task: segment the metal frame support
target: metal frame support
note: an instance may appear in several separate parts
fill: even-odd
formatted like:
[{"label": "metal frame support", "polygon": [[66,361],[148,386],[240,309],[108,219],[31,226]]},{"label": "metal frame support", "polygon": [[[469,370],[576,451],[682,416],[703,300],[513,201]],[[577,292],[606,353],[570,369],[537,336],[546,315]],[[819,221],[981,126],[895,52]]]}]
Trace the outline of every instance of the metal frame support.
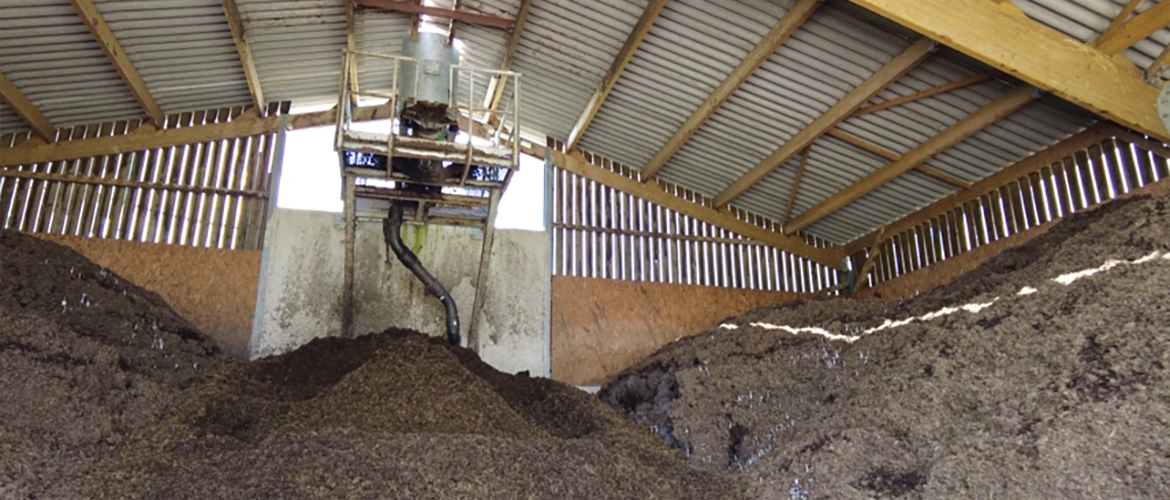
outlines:
[{"label": "metal frame support", "polygon": [[356,175],[347,173],[344,177],[344,208],[345,222],[344,249],[345,253],[344,258],[343,308],[342,313],[342,337],[347,338],[354,338],[354,308],[355,304],[354,295],[354,274],[356,227]]},{"label": "metal frame support", "polygon": [[475,286],[476,290],[473,304],[471,321],[469,325],[466,346],[476,352],[480,352],[479,325],[482,320],[482,315],[485,302],[491,257],[495,234],[495,222],[500,196],[500,190],[491,190],[488,214],[485,223],[480,262]]}]

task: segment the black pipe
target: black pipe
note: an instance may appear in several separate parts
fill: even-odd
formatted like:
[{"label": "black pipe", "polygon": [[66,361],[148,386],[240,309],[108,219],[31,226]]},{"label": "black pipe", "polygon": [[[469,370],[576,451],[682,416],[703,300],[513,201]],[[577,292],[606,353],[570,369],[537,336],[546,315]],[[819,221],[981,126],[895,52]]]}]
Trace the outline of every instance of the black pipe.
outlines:
[{"label": "black pipe", "polygon": [[458,313],[456,303],[442,284],[425,269],[414,253],[403,244],[400,233],[403,220],[403,208],[400,204],[392,203],[387,217],[383,223],[384,238],[387,245],[395,253],[398,258],[424,285],[428,293],[437,298],[444,306],[446,313],[447,341],[452,345],[460,345],[460,330]]}]

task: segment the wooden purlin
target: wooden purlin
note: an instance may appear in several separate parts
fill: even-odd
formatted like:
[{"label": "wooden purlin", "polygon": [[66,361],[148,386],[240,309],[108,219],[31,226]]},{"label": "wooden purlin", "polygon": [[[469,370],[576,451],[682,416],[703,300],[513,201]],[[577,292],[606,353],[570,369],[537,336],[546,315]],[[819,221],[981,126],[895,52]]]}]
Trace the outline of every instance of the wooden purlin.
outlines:
[{"label": "wooden purlin", "polygon": [[1134,130],[1170,143],[1170,135],[1158,117],[1154,105],[1158,89],[1143,82],[1139,71],[1126,58],[1116,58],[1089,45],[1072,42],[1068,37],[1032,19],[1012,13],[993,2],[977,0],[849,0],[855,4],[940,42],[994,68]]}]

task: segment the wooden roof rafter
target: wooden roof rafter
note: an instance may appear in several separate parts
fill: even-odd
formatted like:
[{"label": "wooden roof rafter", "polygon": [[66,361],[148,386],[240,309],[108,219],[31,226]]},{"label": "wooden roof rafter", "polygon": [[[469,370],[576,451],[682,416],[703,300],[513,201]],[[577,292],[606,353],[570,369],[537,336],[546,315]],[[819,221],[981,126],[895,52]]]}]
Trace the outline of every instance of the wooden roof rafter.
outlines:
[{"label": "wooden roof rafter", "polygon": [[1138,7],[1142,0],[1131,0],[1103,34],[1089,45],[1107,54],[1118,54],[1156,32],[1170,25],[1170,2],[1161,1],[1135,17],[1127,20],[1128,16]]},{"label": "wooden roof rafter", "polygon": [[[1068,37],[1038,22],[1014,12],[995,2],[976,0],[849,0],[855,4],[933,39],[1007,74],[1129,128],[1164,141],[1170,141],[1170,134],[1159,120],[1154,104],[1159,90],[1144,82],[1139,71],[1126,58],[1116,58],[1108,52],[1116,47],[1112,42],[1095,48],[1089,44],[1069,43]],[[1136,33],[1149,29],[1153,23],[1132,24],[1130,31]],[[1147,11],[1159,12],[1170,7],[1164,0]],[[1170,17],[1159,20],[1150,17],[1164,27],[1170,22]],[[1137,23],[1135,18],[1126,24]]]},{"label": "wooden roof rafter", "polygon": [[876,104],[864,106],[856,110],[849,118],[853,118],[880,111],[912,102],[957,90],[988,81],[995,77],[995,71],[972,76],[937,86]]},{"label": "wooden roof rafter", "polygon": [[136,70],[92,0],[70,0],[73,7],[85,24],[97,42],[146,114],[154,124],[161,126],[164,122],[165,116],[161,108],[154,99],[149,89]]},{"label": "wooden roof rafter", "polygon": [[[970,189],[956,192],[882,227],[887,234],[896,234],[923,223],[956,207],[978,198],[988,192],[1048,165],[1057,162],[1075,151],[1082,150],[1116,135],[1125,133],[1112,123],[1098,122],[1097,124],[1056,144],[1023,159],[1013,165],[988,176],[975,183]],[[851,255],[864,250],[879,235],[881,230],[876,230],[845,245],[845,253]]]},{"label": "wooden roof rafter", "polygon": [[245,33],[244,26],[235,0],[220,0],[239,55],[243,72],[253,101],[253,105],[258,109],[264,109],[266,103],[264,98],[260,80]]},{"label": "wooden roof rafter", "polygon": [[786,42],[815,11],[821,4],[821,0],[799,0],[797,2],[710,95],[676,131],[672,136],[641,170],[642,182],[648,182],[718,110],[745,81],[782,45]]},{"label": "wooden roof rafter", "polygon": [[1021,85],[914,148],[899,158],[874,171],[797,216],[784,229],[786,233],[791,234],[807,227],[832,213],[874,191],[953,146],[969,138],[986,127],[1013,113],[1039,97],[1039,92],[1031,85]]},{"label": "wooden roof rafter", "polygon": [[56,132],[55,128],[33,103],[26,98],[6,76],[0,73],[0,97],[17,115],[21,117],[38,136],[46,142],[51,142],[55,140]]},{"label": "wooden roof rafter", "polygon": [[566,142],[566,148],[571,151],[575,149],[592,121],[614,87],[626,67],[665,6],[668,0],[650,0],[639,19],[632,29],[582,113],[572,129]]},{"label": "wooden roof rafter", "polygon": [[730,185],[715,197],[715,206],[724,206],[742,194],[786,163],[791,158],[851,115],[854,111],[926,59],[933,50],[934,44],[930,40],[923,38],[906,49],[887,63],[812,122]]},{"label": "wooden roof rafter", "polygon": [[[532,0],[521,0],[514,23],[514,27],[508,41],[500,68],[501,71],[511,71],[514,60],[528,15]],[[495,113],[500,104],[507,85],[507,78],[503,76],[498,76],[490,79],[487,92],[489,99],[488,107],[489,111],[488,122],[496,121]]]},{"label": "wooden roof rafter", "polygon": [[508,30],[515,28],[515,20],[463,11],[426,6],[410,1],[374,0],[354,0],[358,6],[412,14],[443,18],[472,24],[476,24]]}]

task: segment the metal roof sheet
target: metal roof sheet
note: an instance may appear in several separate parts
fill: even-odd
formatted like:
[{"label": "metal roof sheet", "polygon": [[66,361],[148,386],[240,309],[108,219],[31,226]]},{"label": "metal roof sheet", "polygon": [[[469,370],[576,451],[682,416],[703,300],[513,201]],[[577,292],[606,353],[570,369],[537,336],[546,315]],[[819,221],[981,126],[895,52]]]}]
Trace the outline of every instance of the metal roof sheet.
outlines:
[{"label": "metal roof sheet", "polygon": [[346,46],[346,22],[345,5],[342,0],[237,0],[245,30],[266,99],[270,101],[291,101],[298,107],[326,105],[336,103],[342,56]]},{"label": "metal roof sheet", "polygon": [[164,113],[173,113],[248,105],[252,102],[239,57],[220,0],[135,0],[129,1],[95,0],[95,4]]},{"label": "metal roof sheet", "polygon": [[[1026,15],[1079,41],[1088,42],[1095,40],[1104,32],[1129,0],[1012,0]],[[1153,60],[1170,42],[1170,28],[1163,28],[1122,53],[1142,69],[1147,68]],[[1140,14],[1154,5],[1157,1],[1145,0],[1135,9],[1135,14]]]},{"label": "metal roof sheet", "polygon": [[28,125],[4,102],[0,100],[0,135],[5,135],[15,133],[25,132],[29,130]]},{"label": "metal roof sheet", "polygon": [[95,123],[141,117],[144,113],[80,18],[67,0],[7,0],[0,5],[0,69],[55,127]]},{"label": "metal roof sheet", "polygon": [[[659,172],[663,178],[713,197],[910,44],[912,34],[841,0],[830,0],[755,72]],[[635,167],[645,164],[796,0],[671,0],[665,8],[582,139],[581,147]],[[0,68],[57,127],[140,117],[144,114],[67,0],[7,0],[0,7]],[[165,112],[249,104],[251,98],[218,0],[96,0],[100,10]],[[513,70],[523,74],[524,135],[566,138],[645,7],[648,0],[534,0],[514,59]],[[346,27],[344,0],[237,0],[267,100],[290,100],[299,108],[329,105],[335,102]],[[968,181],[980,179],[1090,124],[1096,117],[1054,98],[1046,97],[928,161],[927,166]],[[838,129],[900,155],[996,98],[1018,82],[1003,78],[845,121]],[[954,187],[913,171],[808,227],[809,233],[842,243],[949,193]],[[829,136],[815,142],[792,212],[794,217],[888,161]],[[1014,0],[1027,15],[1080,41],[1092,41],[1105,29],[1127,0]],[[944,48],[873,99],[874,104],[989,70],[985,66]],[[359,8],[354,21],[358,49],[395,54],[410,31],[410,14]],[[799,160],[798,155],[742,195],[734,204],[775,219],[782,220]],[[463,45],[463,65],[499,69],[510,32],[457,22],[456,35]],[[1170,29],[1163,29],[1124,53],[1142,68],[1170,41]],[[467,0],[460,9],[514,19],[520,0]],[[386,84],[387,67],[367,62],[358,66],[363,88]],[[7,107],[0,107],[0,132],[28,129]],[[486,92],[489,78],[485,74],[472,83],[478,97]],[[449,21],[424,17],[424,24],[443,31]],[[454,0],[428,0],[426,4],[450,8]],[[512,103],[510,83],[501,103]],[[1138,13],[1154,4],[1147,0]]]}]

